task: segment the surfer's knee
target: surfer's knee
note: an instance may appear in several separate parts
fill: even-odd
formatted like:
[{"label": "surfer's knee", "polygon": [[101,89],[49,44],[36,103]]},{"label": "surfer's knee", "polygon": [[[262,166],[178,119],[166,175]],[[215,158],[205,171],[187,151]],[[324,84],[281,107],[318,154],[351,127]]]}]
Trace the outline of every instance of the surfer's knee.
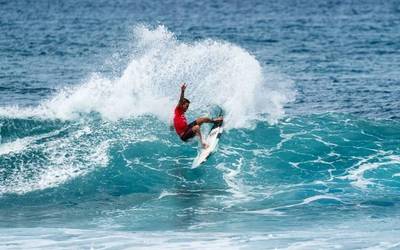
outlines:
[{"label": "surfer's knee", "polygon": [[196,119],[196,124],[198,125],[202,125],[200,124],[204,123],[204,117],[201,117]]},{"label": "surfer's knee", "polygon": [[198,125],[196,125],[192,127],[192,131],[196,133],[200,132],[200,126]]}]

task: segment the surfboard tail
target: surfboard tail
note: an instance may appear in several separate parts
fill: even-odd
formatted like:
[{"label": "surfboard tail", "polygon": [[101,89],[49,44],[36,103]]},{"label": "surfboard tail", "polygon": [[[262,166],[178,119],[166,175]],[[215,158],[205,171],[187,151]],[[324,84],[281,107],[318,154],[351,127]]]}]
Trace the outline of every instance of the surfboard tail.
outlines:
[{"label": "surfboard tail", "polygon": [[217,106],[218,110],[217,117],[224,116],[224,110],[219,106]]},{"label": "surfboard tail", "polygon": [[[224,112],[222,108],[219,106],[217,106],[218,110],[217,116],[212,119],[214,119],[219,117],[223,117],[224,116]],[[212,130],[218,127],[222,126],[223,122],[222,120],[221,122],[215,123],[214,124],[211,129]]]}]

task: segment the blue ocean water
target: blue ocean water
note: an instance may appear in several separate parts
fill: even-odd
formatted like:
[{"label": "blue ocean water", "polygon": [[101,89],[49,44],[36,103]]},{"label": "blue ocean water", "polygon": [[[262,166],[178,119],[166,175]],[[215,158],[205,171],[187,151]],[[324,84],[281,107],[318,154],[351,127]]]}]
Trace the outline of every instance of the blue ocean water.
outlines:
[{"label": "blue ocean water", "polygon": [[[222,249],[400,249],[400,122],[398,112],[400,108],[400,1],[308,1],[294,0],[272,1],[88,1],[18,1],[0,1],[0,248],[5,249]],[[173,109],[179,96],[181,82],[188,82],[187,96],[192,102],[188,114],[189,121],[200,115],[212,115],[213,106],[221,106],[226,114],[226,127],[217,152],[200,169],[190,169],[198,147],[197,142],[183,144],[170,128]]]}]

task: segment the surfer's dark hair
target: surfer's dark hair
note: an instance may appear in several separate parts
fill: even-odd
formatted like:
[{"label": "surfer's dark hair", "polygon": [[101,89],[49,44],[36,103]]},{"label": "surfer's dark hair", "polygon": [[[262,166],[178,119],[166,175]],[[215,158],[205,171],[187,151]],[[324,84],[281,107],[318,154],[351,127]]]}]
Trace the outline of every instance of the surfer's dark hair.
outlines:
[{"label": "surfer's dark hair", "polygon": [[190,102],[187,98],[183,98],[183,103],[190,103]]}]

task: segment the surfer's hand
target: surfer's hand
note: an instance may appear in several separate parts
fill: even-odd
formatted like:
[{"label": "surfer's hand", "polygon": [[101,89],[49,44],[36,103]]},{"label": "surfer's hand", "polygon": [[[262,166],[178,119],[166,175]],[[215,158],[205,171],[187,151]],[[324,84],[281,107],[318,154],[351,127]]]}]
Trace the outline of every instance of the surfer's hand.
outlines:
[{"label": "surfer's hand", "polygon": [[186,87],[187,87],[186,83],[183,83],[181,86],[181,90],[184,91],[185,91]]}]

